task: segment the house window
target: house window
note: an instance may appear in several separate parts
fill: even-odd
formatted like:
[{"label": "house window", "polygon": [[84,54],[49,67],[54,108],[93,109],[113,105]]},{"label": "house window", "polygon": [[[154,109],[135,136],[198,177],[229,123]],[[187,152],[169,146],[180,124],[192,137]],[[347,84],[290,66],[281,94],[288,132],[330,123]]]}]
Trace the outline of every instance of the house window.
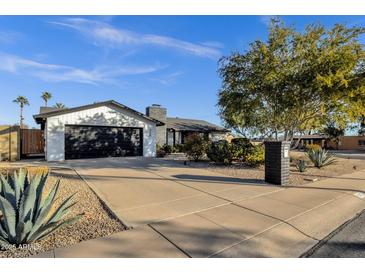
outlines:
[{"label": "house window", "polygon": [[359,140],[358,143],[359,146],[365,146],[365,140]]}]

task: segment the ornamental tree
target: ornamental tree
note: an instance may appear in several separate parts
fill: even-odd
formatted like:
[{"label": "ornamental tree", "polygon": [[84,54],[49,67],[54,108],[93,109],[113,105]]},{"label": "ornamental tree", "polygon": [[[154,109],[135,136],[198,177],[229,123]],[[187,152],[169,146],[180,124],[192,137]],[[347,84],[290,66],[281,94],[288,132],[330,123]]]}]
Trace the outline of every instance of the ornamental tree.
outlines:
[{"label": "ornamental tree", "polygon": [[319,24],[312,24],[307,26],[304,31],[300,32],[291,27],[286,26],[281,20],[272,19],[269,29],[269,34],[266,41],[258,40],[250,44],[248,50],[242,53],[236,52],[221,59],[219,63],[219,74],[222,79],[222,84],[219,94],[218,106],[220,111],[220,115],[226,125],[245,136],[261,136],[278,138],[281,134],[287,140],[291,140],[294,134],[321,128],[330,121],[337,123],[344,121],[354,122],[365,113],[365,54],[363,45],[359,41],[360,36],[365,33],[365,28],[359,27],[348,27],[338,24],[329,29]]}]

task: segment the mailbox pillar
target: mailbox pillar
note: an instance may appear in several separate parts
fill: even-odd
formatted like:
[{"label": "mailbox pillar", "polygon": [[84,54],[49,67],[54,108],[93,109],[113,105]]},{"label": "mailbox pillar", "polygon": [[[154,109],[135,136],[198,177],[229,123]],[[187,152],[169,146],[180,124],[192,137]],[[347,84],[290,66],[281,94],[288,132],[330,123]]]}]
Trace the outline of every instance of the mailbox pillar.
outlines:
[{"label": "mailbox pillar", "polygon": [[265,141],[265,181],[272,184],[281,185],[286,185],[289,181],[289,176],[290,158],[289,154],[290,146],[290,142],[286,141]]}]

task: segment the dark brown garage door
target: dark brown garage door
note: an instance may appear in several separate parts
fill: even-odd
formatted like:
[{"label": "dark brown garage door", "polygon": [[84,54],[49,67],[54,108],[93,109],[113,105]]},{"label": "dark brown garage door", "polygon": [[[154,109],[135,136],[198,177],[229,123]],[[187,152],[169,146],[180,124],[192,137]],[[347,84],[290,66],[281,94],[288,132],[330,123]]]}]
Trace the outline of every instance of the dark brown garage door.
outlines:
[{"label": "dark brown garage door", "polygon": [[141,128],[92,126],[66,125],[65,130],[65,159],[95,158],[104,157],[143,156],[143,132]]}]

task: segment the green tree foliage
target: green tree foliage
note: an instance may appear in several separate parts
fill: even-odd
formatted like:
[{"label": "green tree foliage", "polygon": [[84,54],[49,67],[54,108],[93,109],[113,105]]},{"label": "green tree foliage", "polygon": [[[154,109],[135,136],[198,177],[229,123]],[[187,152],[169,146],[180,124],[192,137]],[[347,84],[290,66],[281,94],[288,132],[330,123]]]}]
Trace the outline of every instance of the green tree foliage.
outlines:
[{"label": "green tree foliage", "polygon": [[59,109],[63,109],[67,107],[62,103],[59,103],[59,102],[55,104],[54,107],[55,108]]},{"label": "green tree foliage", "polygon": [[50,92],[46,91],[42,93],[41,97],[44,101],[45,102],[45,106],[47,107],[48,101],[52,98],[52,94]]},{"label": "green tree foliage", "polygon": [[219,73],[222,79],[222,86],[219,92],[219,99],[218,103],[221,117],[227,125],[245,136],[256,135],[277,137],[281,133],[287,141],[296,133],[320,128],[331,119],[353,122],[365,113],[365,56],[363,46],[359,41],[359,37],[365,32],[365,28],[355,27],[348,28],[339,24],[328,30],[321,25],[317,24],[308,25],[303,32],[296,31],[293,27],[287,27],[281,20],[273,19],[269,28],[269,35],[267,41],[258,40],[250,44],[249,49],[243,53],[238,52],[221,59],[219,65]]},{"label": "green tree foliage", "polygon": [[19,105],[20,109],[20,127],[23,128],[24,120],[23,114],[24,106],[29,105],[29,102],[27,98],[23,96],[18,96],[17,98],[13,100],[13,102]]},{"label": "green tree foliage", "polygon": [[321,133],[325,135],[329,141],[333,140],[336,144],[336,148],[338,149],[340,140],[340,137],[344,135],[345,133],[345,129],[336,125],[334,122],[330,122],[326,124],[321,131]]}]

